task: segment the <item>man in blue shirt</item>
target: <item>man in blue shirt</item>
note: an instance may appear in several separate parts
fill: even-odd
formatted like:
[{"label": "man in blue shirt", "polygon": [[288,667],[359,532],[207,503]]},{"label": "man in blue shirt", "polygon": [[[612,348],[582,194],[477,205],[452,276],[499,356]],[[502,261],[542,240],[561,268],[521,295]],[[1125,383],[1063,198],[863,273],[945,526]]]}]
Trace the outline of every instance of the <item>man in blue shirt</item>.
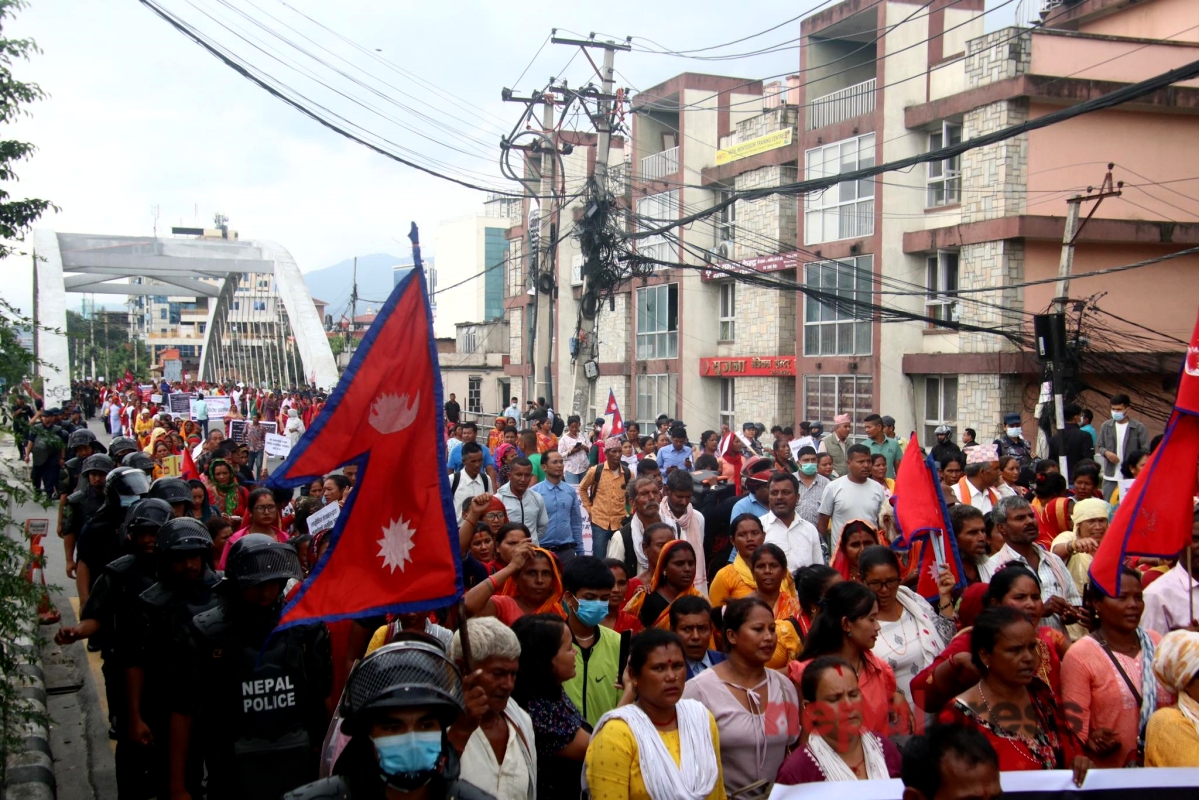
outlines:
[{"label": "man in blue shirt", "polygon": [[672,446],[659,451],[656,455],[656,459],[663,476],[666,477],[672,469],[692,470],[692,450],[687,444],[687,435],[685,429],[679,426],[675,426],[670,431]]},{"label": "man in blue shirt", "polygon": [[[768,501],[770,476],[774,473],[773,459],[766,457],[755,457],[743,466],[743,484],[746,492],[733,507],[730,516],[730,522],[742,514],[751,514],[759,518],[770,512]],[[728,562],[732,563],[736,559],[737,552],[735,548],[729,554]]]},{"label": "man in blue shirt", "polygon": [[515,425],[519,428],[521,424],[521,413],[518,404],[518,398],[512,396],[510,404],[503,412],[503,416],[508,419],[511,419]]},{"label": "man in blue shirt", "polygon": [[539,546],[556,554],[563,568],[576,557],[584,555],[582,528],[581,503],[576,490],[564,482],[564,460],[559,452],[552,450],[544,454],[541,464],[547,479],[532,486],[530,490],[540,495],[544,501],[549,522],[539,541]]},{"label": "man in blue shirt", "polygon": [[[483,467],[487,473],[491,486],[498,487],[499,483],[493,456],[486,447],[482,447]],[[468,421],[461,424],[459,435],[463,444],[476,442],[478,429],[476,422]],[[458,447],[448,454],[447,467],[450,473],[462,468],[462,447]]]}]

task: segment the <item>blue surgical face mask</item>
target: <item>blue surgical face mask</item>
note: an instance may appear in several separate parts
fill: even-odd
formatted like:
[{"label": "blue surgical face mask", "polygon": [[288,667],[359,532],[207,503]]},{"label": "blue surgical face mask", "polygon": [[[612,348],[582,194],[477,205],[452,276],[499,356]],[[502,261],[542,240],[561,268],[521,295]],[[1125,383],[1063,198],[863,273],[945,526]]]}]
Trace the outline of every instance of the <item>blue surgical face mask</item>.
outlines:
[{"label": "blue surgical face mask", "polygon": [[581,623],[589,627],[597,626],[602,622],[609,612],[609,605],[607,600],[579,599],[577,609],[574,613]]},{"label": "blue surgical face mask", "polygon": [[1112,419],[1117,422],[1123,421],[1125,416],[1125,412],[1121,411],[1112,411]]},{"label": "blue surgical face mask", "polygon": [[1017,426],[1013,427],[1008,427],[1006,430],[1008,437],[1013,439],[1021,437],[1022,432],[1022,427]]},{"label": "blue surgical face mask", "polygon": [[382,772],[389,776],[405,773],[415,773],[431,771],[436,768],[442,753],[442,731],[426,731],[379,737],[373,739]]},{"label": "blue surgical face mask", "polygon": [[818,469],[818,465],[814,463],[805,463],[800,465],[800,470],[804,475],[811,476],[816,474]]}]

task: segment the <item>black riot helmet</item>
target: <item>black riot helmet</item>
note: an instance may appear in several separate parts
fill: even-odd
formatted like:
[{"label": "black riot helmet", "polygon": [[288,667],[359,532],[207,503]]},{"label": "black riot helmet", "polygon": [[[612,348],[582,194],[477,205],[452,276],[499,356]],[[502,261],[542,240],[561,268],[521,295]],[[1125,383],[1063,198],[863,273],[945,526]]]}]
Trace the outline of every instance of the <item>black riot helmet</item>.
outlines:
[{"label": "black riot helmet", "polygon": [[356,665],[350,674],[340,708],[344,730],[351,735],[367,730],[372,711],[425,706],[433,706],[447,728],[464,710],[462,684],[458,670],[439,646],[419,641],[403,641],[386,645],[374,651]]},{"label": "black riot helmet", "polygon": [[121,461],[122,466],[135,468],[145,472],[148,476],[152,476],[154,465],[150,456],[143,452],[139,451],[128,453]]},{"label": "black riot helmet", "polygon": [[148,493],[148,497],[161,499],[172,505],[183,503],[186,507],[192,504],[192,491],[188,483],[179,478],[173,477],[161,477],[152,482]]},{"label": "black riot helmet", "polygon": [[82,463],[81,472],[82,476],[92,472],[99,472],[106,475],[116,468],[116,465],[112,458],[103,453],[98,453],[87,457]]},{"label": "black riot helmet", "polygon": [[133,505],[139,499],[148,493],[150,486],[150,480],[142,470],[122,466],[114,469],[108,473],[105,484],[105,492],[106,504],[111,508],[126,508]]},{"label": "black riot helmet", "polygon": [[212,540],[205,524],[193,517],[180,517],[169,520],[159,528],[156,545],[157,551],[164,554],[181,554],[195,552],[211,554]]},{"label": "black riot helmet", "polygon": [[68,451],[73,454],[77,447],[94,445],[97,441],[96,437],[88,428],[81,428],[74,431],[69,435],[67,445]]},{"label": "black riot helmet", "polygon": [[225,577],[243,590],[273,580],[304,579],[296,550],[290,545],[278,542],[267,534],[246,534],[228,547],[225,562]]},{"label": "black riot helmet", "polygon": [[113,439],[109,447],[108,454],[115,459],[119,459],[130,452],[138,450],[137,442],[133,438],[122,436],[118,436]]},{"label": "black riot helmet", "polygon": [[142,529],[149,528],[157,531],[168,521],[172,519],[173,512],[169,504],[162,500],[151,498],[144,498],[138,500],[128,508],[121,529],[122,536],[125,540],[131,537],[135,529]]}]

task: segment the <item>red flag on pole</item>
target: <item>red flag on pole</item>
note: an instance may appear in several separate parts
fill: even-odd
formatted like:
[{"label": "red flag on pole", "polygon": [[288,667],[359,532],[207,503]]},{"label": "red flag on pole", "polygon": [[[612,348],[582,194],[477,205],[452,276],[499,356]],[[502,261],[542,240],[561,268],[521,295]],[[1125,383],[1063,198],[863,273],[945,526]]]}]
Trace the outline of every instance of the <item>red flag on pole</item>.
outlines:
[{"label": "red flag on pole", "polygon": [[200,480],[201,476],[196,466],[191,454],[191,446],[185,443],[183,449],[182,447],[180,477],[184,480]]},{"label": "red flag on pole", "polygon": [[280,629],[307,622],[430,610],[452,604],[462,593],[458,537],[447,474],[445,449],[441,440],[443,399],[424,272],[419,265],[402,278],[368,331],[324,409],[268,483],[273,486],[298,486],[351,462],[359,466],[357,482],[334,525],[328,550],[283,613]]},{"label": "red flag on pole", "polygon": [[614,395],[614,390],[610,389],[609,396],[606,408],[603,414],[608,415],[619,412],[618,405]]},{"label": "red flag on pole", "polygon": [[620,410],[614,395],[614,390],[610,389],[609,398],[604,414],[612,416],[612,421],[610,427],[606,432],[606,436],[619,436],[625,434],[625,428]]},{"label": "red flag on pole", "polygon": [[957,586],[964,586],[964,571],[961,564],[955,537],[932,456],[922,457],[917,435],[913,432],[896,472],[894,495],[892,499],[897,536],[892,546],[901,550],[909,549],[917,540],[924,540],[912,551],[919,564],[919,579],[916,592],[924,597],[937,597],[939,593],[937,583],[940,564],[947,564],[955,576]]},{"label": "red flag on pole", "polygon": [[1199,484],[1196,465],[1199,461],[1199,319],[1197,323],[1184,362],[1175,405],[1162,440],[1126,494],[1122,496],[1110,526],[1093,558],[1089,573],[1093,582],[1110,597],[1119,594],[1119,570],[1125,556],[1174,558],[1191,543],[1195,495]]}]

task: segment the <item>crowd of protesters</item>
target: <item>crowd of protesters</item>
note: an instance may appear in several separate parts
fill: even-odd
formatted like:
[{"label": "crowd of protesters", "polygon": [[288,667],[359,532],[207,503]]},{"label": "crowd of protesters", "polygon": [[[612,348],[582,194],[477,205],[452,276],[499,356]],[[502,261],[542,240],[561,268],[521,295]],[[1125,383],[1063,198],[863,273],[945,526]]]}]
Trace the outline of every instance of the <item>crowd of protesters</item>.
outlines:
[{"label": "crowd of protesters", "polygon": [[[80,597],[79,622],[55,636],[63,644],[83,640],[102,653],[121,797],[576,798],[716,798],[749,796],[766,784],[902,778],[912,798],[997,796],[1000,771],[1068,769],[1080,785],[1091,768],[1199,765],[1199,630],[1192,619],[1199,564],[1128,559],[1116,597],[1090,584],[1087,569],[1124,485],[1142,466],[1149,445],[1125,398],[1114,398],[1112,423],[1057,443],[1070,450],[1069,484],[1053,462],[1036,460],[1014,414],[991,444],[938,427],[932,448],[966,581],[941,568],[933,596],[921,596],[919,554],[894,551],[893,482],[906,446],[890,417],[870,414],[857,429],[849,416],[770,430],[752,423],[691,436],[683,422],[660,417],[651,429],[560,416],[541,399],[521,410],[515,397],[484,437],[449,396],[443,454],[443,458],[457,519],[465,594],[461,607],[276,628],[286,596],[319,565],[330,544],[330,529],[311,530],[310,519],[356,492],[354,466],[315,479],[297,492],[264,488],[263,430],[299,438],[323,408],[320,394],[164,383],[153,388],[80,386],[68,409],[14,397],[19,443],[39,490],[60,504],[66,560]],[[113,441],[104,448],[86,423],[97,412]],[[168,400],[173,392],[191,394],[186,414]],[[1199,555],[1199,509],[1190,550]]]}]

